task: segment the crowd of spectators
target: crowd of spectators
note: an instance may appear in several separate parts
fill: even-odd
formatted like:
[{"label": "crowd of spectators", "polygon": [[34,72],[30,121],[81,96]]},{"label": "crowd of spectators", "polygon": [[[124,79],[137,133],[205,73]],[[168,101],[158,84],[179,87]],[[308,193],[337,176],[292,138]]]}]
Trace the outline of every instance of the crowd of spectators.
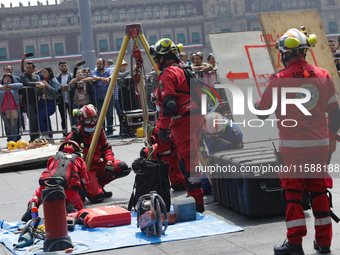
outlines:
[{"label": "crowd of spectators", "polygon": [[[24,54],[21,61],[21,73],[20,77],[12,75],[14,69],[9,65],[4,65],[3,70],[5,79],[8,84],[3,83],[4,78],[0,78],[1,87],[0,92],[1,114],[5,128],[6,135],[9,140],[17,141],[20,137],[21,131],[26,131],[24,113],[26,113],[30,137],[30,142],[42,135],[47,139],[53,138],[53,133],[57,130],[52,130],[50,116],[54,114],[58,108],[60,119],[56,122],[61,123],[61,129],[64,137],[66,137],[68,128],[68,122],[72,126],[77,124],[76,118],[72,114],[73,109],[79,109],[83,106],[90,103],[96,106],[99,112],[101,111],[111,78],[115,69],[114,61],[111,58],[106,61],[102,58],[97,58],[96,69],[82,68],[86,61],[79,61],[74,65],[73,73],[69,71],[69,64],[65,61],[59,61],[59,73],[55,76],[51,67],[46,66],[38,70],[35,64],[27,59],[27,55]],[[107,135],[112,135],[113,131],[114,109],[115,109],[120,122],[122,117],[122,107],[119,103],[119,92],[125,78],[133,76],[127,62],[123,60],[121,64],[114,90],[106,115],[104,124]],[[190,54],[190,60],[188,60],[188,54],[182,51],[179,56],[184,66],[189,66],[201,76],[207,77],[214,74],[216,69],[214,57],[211,53],[207,59],[209,63],[203,62],[203,56],[202,52],[195,53]],[[9,111],[18,113],[10,116]],[[157,73],[153,72],[151,77],[155,77]],[[131,100],[139,100],[135,98]]]}]

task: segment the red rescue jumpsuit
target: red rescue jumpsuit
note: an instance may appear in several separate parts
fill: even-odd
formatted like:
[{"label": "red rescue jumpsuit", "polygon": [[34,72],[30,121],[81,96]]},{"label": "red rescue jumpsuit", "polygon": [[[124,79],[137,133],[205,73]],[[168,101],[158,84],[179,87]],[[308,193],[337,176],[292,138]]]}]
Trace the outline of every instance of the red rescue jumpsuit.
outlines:
[{"label": "red rescue jumpsuit", "polygon": [[[272,98],[273,88],[278,88],[278,103],[275,113],[278,120],[277,124],[279,131],[279,149],[287,172],[283,171],[280,172],[280,180],[282,188],[285,190],[286,206],[286,215],[287,237],[289,242],[296,245],[302,244],[302,237],[306,235],[307,231],[304,213],[301,205],[298,201],[302,201],[302,191],[307,190],[311,195],[313,212],[315,216],[315,238],[319,246],[331,246],[332,230],[331,219],[329,215],[330,209],[330,204],[329,199],[326,193],[327,188],[332,188],[332,182],[327,172],[327,165],[326,163],[329,152],[329,131],[327,125],[326,112],[330,113],[338,108],[337,94],[332,79],[326,70],[309,64],[303,60],[298,60],[290,63],[288,67],[274,74],[270,79],[267,88],[262,97],[258,106],[262,110],[270,109],[273,101]],[[286,115],[283,115],[281,107],[281,88],[298,87],[308,89],[311,93],[311,99],[302,105],[312,114],[307,116],[293,104],[287,105]],[[306,97],[298,93],[287,93],[286,98],[293,99]],[[308,72],[309,78],[305,77],[304,69]],[[316,172],[312,169],[320,169]]]},{"label": "red rescue jumpsuit", "polygon": [[[185,179],[187,186],[188,195],[194,197],[197,206],[203,206],[203,191],[200,187],[201,181],[200,176],[200,172],[195,172],[195,167],[199,165],[198,152],[204,120],[204,116],[200,115],[200,110],[190,94],[189,86],[183,70],[179,67],[178,67],[171,64],[166,67],[157,78],[160,93],[159,100],[163,106],[163,114],[159,121],[159,127],[166,130],[170,127],[178,153],[179,166],[182,172],[185,173]],[[175,96],[176,100],[176,106],[171,116],[164,116],[164,99],[170,95]]]},{"label": "red rescue jumpsuit", "polygon": [[[72,180],[67,182],[69,185],[68,189],[65,189],[66,203],[70,203],[74,204],[74,209],[79,210],[83,209],[83,202],[81,197],[78,191],[88,187],[89,181],[86,169],[85,161],[81,157],[77,157],[72,167],[72,171],[73,175],[79,176],[79,178],[72,178]],[[41,204],[42,200],[42,192],[46,187],[46,185],[41,185],[35,192],[32,199],[27,203],[33,202],[37,203],[38,208]],[[40,179],[46,177],[44,174],[45,172],[53,169],[55,155],[48,160],[47,164],[47,168],[41,176]],[[78,181],[81,179],[85,187]]]},{"label": "red rescue jumpsuit", "polygon": [[[115,176],[105,170],[106,165],[108,161],[112,161],[115,172],[118,174],[121,172],[121,168],[119,164],[121,161],[115,159],[113,153],[106,137],[105,133],[102,129],[96,146],[88,173],[89,179],[89,184],[87,190],[87,196],[91,201],[96,195],[104,194],[103,187],[110,182],[115,179]],[[75,132],[74,130],[66,137],[65,141],[70,140],[77,142],[79,145],[79,147],[82,142],[84,145],[83,151],[84,153],[84,158],[86,158],[94,133],[90,135],[86,134],[80,125]],[[102,160],[101,155],[104,155]]]}]

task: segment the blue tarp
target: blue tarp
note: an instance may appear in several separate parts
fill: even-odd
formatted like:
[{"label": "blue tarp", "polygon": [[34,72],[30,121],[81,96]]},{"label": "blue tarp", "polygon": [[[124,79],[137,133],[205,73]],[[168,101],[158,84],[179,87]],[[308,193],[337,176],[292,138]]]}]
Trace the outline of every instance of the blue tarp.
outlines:
[{"label": "blue tarp", "polygon": [[[130,225],[108,228],[98,228],[90,229],[77,224],[74,231],[69,232],[72,242],[84,242],[90,245],[90,249],[85,252],[90,252],[114,249],[118,248],[164,242],[187,239],[208,236],[223,234],[240,231],[244,230],[237,226],[231,225],[212,216],[207,215],[207,216],[197,213],[197,219],[198,220],[178,223],[169,226],[164,235],[159,238],[155,237],[151,237],[147,238],[145,234],[140,229],[136,227],[136,212],[131,212],[132,217]],[[2,243],[15,254],[20,255],[26,254],[26,250],[13,250],[13,244],[17,243],[19,235],[14,233],[18,226],[23,225],[20,223],[11,223],[0,221],[0,242]],[[72,254],[81,254],[82,247],[79,247],[79,253],[76,249]],[[36,245],[42,245],[44,241],[40,241]]]}]

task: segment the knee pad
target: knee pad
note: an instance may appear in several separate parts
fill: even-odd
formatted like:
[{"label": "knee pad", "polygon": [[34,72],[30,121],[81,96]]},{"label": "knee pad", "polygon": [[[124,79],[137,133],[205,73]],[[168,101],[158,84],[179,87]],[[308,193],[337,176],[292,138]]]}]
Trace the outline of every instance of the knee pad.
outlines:
[{"label": "knee pad", "polygon": [[128,166],[125,162],[121,161],[116,165],[120,168],[120,172],[117,174],[116,175],[116,179],[124,177],[128,175],[129,175],[130,171],[131,173],[131,168],[129,167]]}]

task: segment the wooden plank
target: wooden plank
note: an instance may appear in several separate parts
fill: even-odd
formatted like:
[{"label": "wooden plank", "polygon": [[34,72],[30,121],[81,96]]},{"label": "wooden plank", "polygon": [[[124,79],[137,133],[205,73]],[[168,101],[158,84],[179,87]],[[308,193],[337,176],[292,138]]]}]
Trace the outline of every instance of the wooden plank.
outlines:
[{"label": "wooden plank", "polygon": [[[339,78],[334,62],[333,56],[328,45],[328,41],[326,35],[322,21],[318,10],[305,10],[301,11],[282,12],[268,13],[263,13],[259,14],[260,21],[263,35],[266,40],[267,49],[275,72],[285,67],[280,62],[280,57],[278,52],[275,48],[275,43],[278,38],[290,28],[295,28],[300,29],[303,24],[306,27],[307,33],[317,35],[317,42],[310,52],[307,52],[306,60],[311,64],[321,67],[327,70],[333,78]],[[338,86],[337,88],[338,92],[340,91]]]}]

